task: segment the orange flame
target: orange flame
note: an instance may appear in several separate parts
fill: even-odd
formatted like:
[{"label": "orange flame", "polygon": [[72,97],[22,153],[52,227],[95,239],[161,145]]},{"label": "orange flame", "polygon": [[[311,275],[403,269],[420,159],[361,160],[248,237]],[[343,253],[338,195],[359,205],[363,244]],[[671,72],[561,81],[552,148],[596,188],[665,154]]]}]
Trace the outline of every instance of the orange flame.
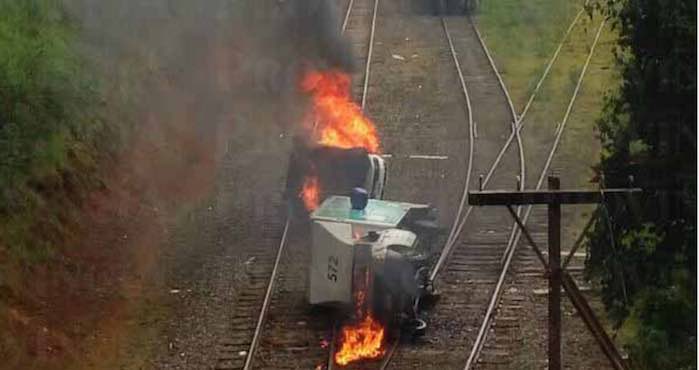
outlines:
[{"label": "orange flame", "polygon": [[346,365],[351,362],[363,359],[374,359],[383,356],[385,352],[384,343],[384,328],[370,313],[360,322],[351,326],[343,326],[341,336],[341,348],[335,354],[335,362],[340,365]]},{"label": "orange flame", "polygon": [[312,96],[314,119],[318,144],[342,148],[364,148],[371,153],[379,153],[380,147],[377,129],[371,121],[363,115],[361,108],[351,99],[350,92],[351,80],[348,74],[338,71],[311,71],[305,75],[301,83],[302,91]]},{"label": "orange flame", "polygon": [[[350,93],[351,79],[349,75],[340,71],[311,71],[306,74],[301,82],[301,90],[312,96],[313,119],[315,123],[314,134],[318,144],[341,148],[363,148],[372,153],[379,153],[380,147],[377,129],[371,121],[363,115],[361,108],[351,99]],[[320,199],[320,186],[318,177],[314,175],[308,175],[305,180],[300,195],[307,210],[312,211],[318,207]]]},{"label": "orange flame", "polygon": [[374,359],[382,357],[385,353],[384,338],[384,328],[382,324],[374,318],[368,304],[367,295],[370,291],[370,267],[366,267],[360,279],[356,280],[355,301],[356,314],[360,321],[352,325],[343,325],[340,338],[341,347],[335,354],[334,358],[336,363],[340,365],[346,365],[352,362],[364,359]]},{"label": "orange flame", "polygon": [[305,178],[300,195],[304,203],[305,208],[309,211],[313,211],[318,207],[319,203],[319,198],[320,188],[318,176],[310,175]]}]

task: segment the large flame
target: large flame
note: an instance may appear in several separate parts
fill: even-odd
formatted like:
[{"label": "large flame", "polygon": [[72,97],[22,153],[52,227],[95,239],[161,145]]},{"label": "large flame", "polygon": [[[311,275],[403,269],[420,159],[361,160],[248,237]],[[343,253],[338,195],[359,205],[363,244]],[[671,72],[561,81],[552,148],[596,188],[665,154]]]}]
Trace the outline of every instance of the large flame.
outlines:
[{"label": "large flame", "polygon": [[306,74],[301,83],[302,91],[312,96],[313,112],[313,122],[315,122],[315,136],[319,144],[342,148],[364,148],[371,153],[379,153],[380,147],[377,129],[371,121],[363,115],[361,108],[353,101],[350,95],[351,80],[350,75],[339,71],[311,71]]},{"label": "large flame", "polygon": [[[318,144],[327,146],[343,148],[363,148],[372,153],[379,153],[380,147],[377,129],[371,121],[363,115],[362,111],[356,103],[352,101],[350,94],[351,80],[350,75],[340,71],[310,71],[302,78],[300,89],[312,97],[312,110],[311,121],[314,122],[313,135]],[[320,199],[320,186],[318,177],[314,174],[308,174],[304,182],[300,195],[307,210],[312,211],[318,207]]]},{"label": "large flame", "polygon": [[351,362],[363,359],[373,359],[381,357],[385,353],[384,342],[384,328],[369,312],[362,321],[354,325],[346,326],[342,327],[341,339],[341,347],[335,354],[335,362],[340,365],[346,365]]}]

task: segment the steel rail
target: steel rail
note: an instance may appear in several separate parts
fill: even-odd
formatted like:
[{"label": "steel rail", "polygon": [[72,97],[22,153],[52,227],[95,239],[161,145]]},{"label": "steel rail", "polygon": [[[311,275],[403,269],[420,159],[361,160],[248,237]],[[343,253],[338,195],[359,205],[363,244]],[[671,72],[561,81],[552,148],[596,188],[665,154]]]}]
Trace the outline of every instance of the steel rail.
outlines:
[{"label": "steel rail", "polygon": [[348,23],[352,8],[353,8],[354,0],[349,0],[346,12],[341,28],[341,34],[344,34],[345,31],[348,24]]},{"label": "steel rail", "polygon": [[[463,211],[467,199],[468,189],[471,179],[473,165],[474,147],[474,131],[473,112],[470,98],[463,73],[446,20],[442,16],[441,21],[443,29],[449,45],[451,55],[458,75],[462,93],[466,104],[468,115],[469,148],[467,172],[465,182],[459,207],[452,228],[452,234],[456,228],[459,218]],[[365,71],[361,108],[364,110],[366,106],[368,85],[370,73],[370,66],[372,56],[379,0],[376,0],[375,3],[370,36],[369,49]],[[399,345],[398,337],[391,346],[385,356],[380,367],[381,370],[387,369],[394,354],[397,350]],[[330,355],[330,362],[327,369],[333,369],[334,362]],[[336,340],[334,331],[333,338],[334,342]]]},{"label": "steel rail", "polygon": [[287,218],[279,247],[277,253],[274,265],[268,284],[264,300],[258,318],[252,341],[249,348],[244,366],[245,370],[252,369],[252,365],[257,348],[270,304],[282,254],[286,244],[287,236],[290,224],[289,218]]},{"label": "steel rail", "polygon": [[[557,58],[564,43],[585,9],[583,6],[580,10],[567,29],[563,39],[557,47],[551,60],[547,65],[542,76],[524,107],[521,115],[517,119],[514,125],[518,139],[521,145],[520,131],[524,123],[523,119],[531,106],[551,68],[554,62]],[[511,239],[508,243],[500,262],[504,264],[510,249],[514,248],[514,239]],[[508,148],[512,141],[512,133],[498,156],[500,160]],[[517,209],[517,215],[521,216],[521,205]],[[491,169],[488,174],[487,178],[488,180],[494,171]],[[519,190],[524,190],[523,182]],[[512,230],[516,233],[520,229],[515,229]],[[514,232],[511,237],[515,236]],[[524,178],[524,174],[520,175]]]},{"label": "steel rail", "polygon": [[557,47],[551,60],[547,65],[541,79],[538,82],[535,88],[525,106],[517,123],[518,129],[522,123],[523,124],[522,120],[528,111],[539,91],[541,87],[553,64],[553,63],[557,58],[561,50],[564,43],[568,37],[578,20],[585,10],[584,6],[582,9],[580,9],[566,31],[562,40]]},{"label": "steel rail", "polygon": [[[466,105],[467,111],[467,118],[469,130],[469,147],[467,171],[461,198],[448,238],[449,241],[456,231],[457,226],[466,204],[468,193],[468,189],[471,179],[473,164],[475,137],[475,130],[473,118],[473,111],[470,96],[463,72],[446,19],[441,17],[442,28],[449,45],[450,53],[458,76],[461,89]],[[398,339],[386,355],[379,370],[384,370],[388,368],[394,355],[397,351],[398,345]],[[434,279],[434,277],[429,278]]]},{"label": "steel rail", "polygon": [[[437,276],[448,259],[465,224],[466,220],[472,211],[472,206],[468,207],[465,215],[460,217],[466,202],[466,197],[470,183],[470,168],[467,177],[469,180],[465,184],[463,196],[458,213],[455,218],[454,223],[439,258],[433,268],[430,274],[430,280],[435,280]],[[500,88],[506,99],[512,120],[512,135],[517,137],[518,145],[518,152],[520,163],[520,178],[524,179],[525,169],[523,147],[519,133],[515,126],[517,119],[517,115],[511,98],[508,90],[475,24],[469,16],[469,21],[473,27],[482,49],[486,55],[490,66],[498,81]],[[445,18],[441,17],[447,39],[450,40],[450,45],[452,49],[452,54],[460,74],[464,88],[465,86],[459,62],[454,50],[450,34],[447,27]],[[514,239],[517,225],[513,224],[508,242],[508,246]],[[519,185],[520,187],[524,186],[523,180]],[[471,111],[469,108],[469,116]]]},{"label": "steel rail", "polygon": [[[443,30],[449,45],[451,55],[458,75],[461,88],[465,101],[468,112],[469,140],[469,146],[468,163],[466,177],[458,210],[454,218],[454,221],[447,239],[447,245],[455,236],[457,227],[467,200],[467,195],[472,173],[474,152],[474,133],[473,112],[470,97],[461,66],[453,42],[445,17],[441,17],[441,21]],[[430,278],[433,279],[432,275]]]},{"label": "steel rail", "polygon": [[336,346],[336,337],[338,333],[339,323],[335,322],[333,326],[332,338],[328,346],[328,353],[326,370],[335,370],[335,362],[334,358]]},{"label": "steel rail", "polygon": [[386,370],[388,367],[393,357],[399,346],[400,342],[400,332],[395,339],[393,343],[386,354],[379,368],[379,370]]},{"label": "steel rail", "polygon": [[[579,19],[585,9],[581,9],[569,26],[561,41],[559,43],[552,57],[548,62],[546,67],[527,103],[524,109],[517,119],[516,129],[517,133],[513,131],[509,136],[496,158],[490,167],[488,173],[484,178],[482,185],[485,188],[491,180],[492,176],[499,165],[507,150],[524,126],[524,119],[531,105],[538,94],[540,88],[547,77],[552,66],[558,58],[560,51],[567,40],[570,33]],[[456,242],[455,237],[451,243],[447,243],[443,249],[439,259],[433,268],[430,279],[434,280],[449,257]],[[473,206],[469,206],[459,224],[456,231],[456,235],[460,235],[473,209]]]},{"label": "steel rail", "polygon": [[[505,278],[513,257],[516,250],[516,246],[522,234],[518,231],[515,243],[515,247],[511,248],[508,254],[489,305],[468,359],[464,368],[466,370],[471,369],[479,356],[487,337],[488,330],[491,326],[495,311],[500,299]],[[578,79],[575,89],[567,107],[565,114],[556,131],[556,136],[538,180],[536,190],[540,190],[558,147],[580,89],[602,31],[607,19],[601,22],[596,35]],[[522,222],[525,226],[534,207],[528,205]]]},{"label": "steel rail", "polygon": [[[515,110],[511,97],[502,77],[496,66],[496,65],[479,30],[471,16],[469,16],[469,21],[489,62],[491,67],[495,74],[508,103],[513,120],[511,124],[512,131],[517,141],[520,170],[519,179],[517,186],[518,190],[523,190],[525,185],[526,175],[526,168],[524,152],[520,132],[517,128],[519,119]],[[517,230],[517,226],[514,222],[506,246],[506,251],[511,248],[516,237]],[[517,208],[517,215],[521,215],[521,206]],[[456,244],[456,236],[452,242]],[[502,265],[505,254],[501,260]]]}]

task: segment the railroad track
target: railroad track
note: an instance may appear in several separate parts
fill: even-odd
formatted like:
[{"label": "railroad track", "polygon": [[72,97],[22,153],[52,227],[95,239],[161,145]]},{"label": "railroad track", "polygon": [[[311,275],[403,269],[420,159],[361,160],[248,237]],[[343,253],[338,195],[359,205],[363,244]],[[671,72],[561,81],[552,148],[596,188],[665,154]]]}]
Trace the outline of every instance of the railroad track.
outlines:
[{"label": "railroad track", "polygon": [[[513,248],[507,251],[504,266],[509,267],[514,262],[514,271],[510,282],[505,285],[505,274],[500,277],[498,289],[493,293],[493,309],[488,311],[467,361],[465,369],[478,368],[500,368],[511,363],[503,363],[503,353],[510,354],[516,351],[519,344],[516,339],[520,330],[520,321],[516,317],[521,317],[527,304],[527,293],[535,292],[542,297],[547,296],[542,268],[534,253],[529,249],[516,250]],[[549,171],[566,127],[605,23],[603,19],[598,27],[584,64],[578,77],[575,89],[570,99],[562,120],[556,128],[554,138],[545,156],[545,160],[537,181],[535,189],[539,190],[543,187],[545,178]],[[546,208],[527,206],[522,220],[525,225],[531,218],[531,230],[536,242],[540,246],[547,246],[546,234],[547,226]],[[578,266],[574,265],[569,268],[574,276],[582,279],[582,260],[577,258]],[[490,346],[483,350],[492,327],[496,327],[492,332],[499,334],[490,340]],[[538,304],[539,317],[547,317],[545,304]],[[514,246],[518,243],[522,233],[518,231]],[[579,18],[580,12],[566,34],[568,34]],[[605,362],[594,364],[595,368],[604,367]]]},{"label": "railroad track", "polygon": [[[266,368],[270,369],[327,367],[332,352],[330,348],[324,348],[321,343],[333,343],[332,330],[335,324],[329,312],[313,311],[306,302],[306,288],[307,267],[310,261],[308,224],[296,224],[288,217],[280,234],[273,231],[266,234],[277,236],[260,238],[259,248],[255,248],[248,254],[246,263],[247,281],[238,296],[237,305],[231,318],[230,336],[220,342],[216,362],[212,367],[216,369],[241,369]],[[355,43],[361,43],[361,38],[368,38],[363,55],[367,56],[364,72],[364,85],[368,85],[373,45],[373,26],[367,27],[366,20],[375,25],[378,0],[348,0],[341,27],[342,32],[352,29]],[[367,89],[363,87],[361,101],[364,106]],[[369,35],[362,32],[367,29],[371,30]],[[275,246],[273,242],[275,238],[279,241]]]},{"label": "railroad track", "polygon": [[[471,21],[472,27],[507,99],[513,115],[513,130],[481,184],[483,187],[489,183],[508,148],[514,140],[518,141],[520,161],[520,179],[526,179],[521,142],[519,135],[524,123],[524,118],[557,57],[563,44],[582,13],[582,9],[571,24],[553,55],[523,111],[519,116],[515,114],[506,89],[475,24]],[[500,304],[500,298],[503,292],[504,280],[508,273],[514,252],[521,236],[518,230],[513,230],[500,260],[500,272],[482,320],[478,334],[472,345],[466,368],[471,368],[479,357],[488,332],[491,327],[495,310]],[[437,277],[444,265],[468,266],[459,262],[466,262],[468,253],[459,254],[459,249],[452,257],[452,248],[461,232],[473,208],[469,207],[456,229],[452,229],[442,254],[433,271],[432,277]],[[572,98],[568,107],[564,118],[557,130],[556,138],[537,182],[536,189],[541,188],[545,176],[549,168],[574,102],[598,38],[598,32]],[[501,308],[503,327],[511,328],[517,321],[518,314],[515,310],[521,308],[520,302],[522,298],[513,293],[517,292],[517,288],[508,290],[508,300]],[[503,352],[503,347],[498,344],[491,346],[489,355],[496,360],[491,363],[499,367],[502,363],[501,358],[507,358],[508,352]],[[527,254],[520,253],[518,257],[528,266],[538,262],[531,253]],[[478,256],[474,253],[473,257],[477,257],[478,264],[484,267],[493,261],[493,256]],[[396,368],[407,368],[416,364],[409,356],[404,356],[403,362]],[[458,310],[469,316],[469,307],[462,307],[457,303]],[[462,249],[473,249],[467,239],[466,243],[461,245]],[[529,218],[532,210],[529,206],[525,213],[525,219]],[[449,39],[449,33],[446,22],[443,18],[445,33]],[[531,274],[531,269],[523,268],[522,272]],[[486,285],[491,281],[478,281],[482,285]],[[394,353],[389,353],[387,363],[389,362]],[[518,183],[519,188],[524,187],[524,181]],[[545,215],[538,220],[546,220]],[[448,296],[452,296],[452,292],[448,292]],[[385,364],[382,368],[389,367]],[[472,305],[472,299],[468,302]],[[474,273],[470,276],[478,275]]]},{"label": "railroad track", "polygon": [[[237,215],[229,224],[235,225],[232,231],[231,241],[237,244],[236,256],[242,260],[241,271],[228,279],[236,278],[238,289],[232,293],[236,295],[235,304],[226,323],[226,333],[211,350],[215,354],[210,369],[240,369],[244,367],[257,324],[256,320],[269,286],[269,278],[279,259],[279,247],[285,245],[284,237],[288,232],[289,225],[284,223],[286,212],[282,199],[281,194],[274,185],[284,179],[276,174],[263,179],[256,179],[266,185],[258,186],[258,191],[252,193],[252,197],[245,199],[241,197],[233,200],[233,204],[223,203],[222,207],[245,210],[245,213]],[[225,187],[232,187],[225,192],[233,193],[239,192],[241,187],[253,187],[255,180],[246,176],[258,166],[269,168],[279,167],[280,172],[270,171],[266,173],[281,173],[284,163],[278,163],[285,158],[276,155],[270,156],[259,151],[244,152],[235,153],[236,159],[230,161],[230,166],[225,166]],[[242,141],[254,142],[258,135],[253,137],[236,139]],[[285,144],[278,152],[282,153],[287,149]]]},{"label": "railroad track", "polygon": [[[434,55],[458,77],[458,84],[454,84],[453,75],[444,75],[435,87],[437,91],[445,85],[449,85],[449,95],[456,95],[455,99],[450,100],[433,115],[423,115],[420,119],[429,123],[416,129],[412,135],[401,135],[401,142],[408,136],[415,142],[423,140],[427,136],[431,142],[438,144],[439,140],[433,136],[435,131],[429,124],[443,125],[444,120],[455,123],[457,137],[447,146],[433,145],[426,150],[424,145],[395,145],[387,144],[387,149],[392,151],[391,167],[393,176],[387,197],[429,203],[443,203],[438,208],[449,210],[453,213],[445,218],[451,220],[451,231],[454,233],[465,209],[467,189],[472,180],[474,157],[475,126],[472,114],[471,102],[462,69],[446,21],[429,16],[424,26],[428,30],[436,25],[442,28],[446,37],[442,37],[442,45],[435,48],[432,40],[427,40],[419,45],[420,51],[428,56]],[[355,76],[364,83],[360,84],[358,100],[362,101],[362,109],[368,110],[384,133],[384,138],[396,137],[387,133],[391,128],[383,124],[389,120],[382,119],[380,110],[375,103],[382,100],[383,85],[379,82],[380,90],[373,90],[372,106],[368,98],[370,74],[372,68],[374,39],[377,32],[377,20],[379,12],[379,1],[374,1],[368,44],[365,50],[367,57],[362,76]],[[434,186],[435,174],[441,171],[457,175],[457,177],[444,182],[452,184],[446,193],[452,195],[439,199],[424,199],[437,193],[423,190]],[[379,71],[377,76],[389,76],[381,68],[385,67],[389,56],[386,52],[388,48],[384,47],[378,58]],[[395,332],[388,349],[389,353],[393,353],[398,347],[399,340]],[[375,367],[384,368],[390,360],[389,356],[380,363],[374,363]],[[409,194],[395,184],[406,184],[411,190]],[[423,183],[427,186],[418,193],[412,191]],[[327,364],[328,369],[335,368],[334,363],[331,356]],[[401,55],[391,54],[390,59],[401,60]],[[511,127],[506,121],[502,126],[504,132]],[[400,97],[403,102],[410,101],[410,97]],[[351,12],[353,0],[351,0],[347,10]],[[438,161],[439,165],[428,164],[432,161]],[[414,153],[423,149],[423,155]],[[454,202],[458,202],[458,208],[454,209]],[[362,368],[366,368],[370,364],[361,364]],[[449,54],[444,55],[444,49],[449,50]],[[511,112],[515,111],[510,102]],[[426,80],[425,90],[429,87]],[[428,75],[428,80],[435,80]],[[412,107],[421,109],[418,105]],[[335,343],[335,337],[330,343]],[[349,24],[346,20],[343,25]],[[445,118],[444,111],[448,112]]]},{"label": "railroad track", "polygon": [[[443,30],[446,41],[442,43],[449,51],[448,59],[452,69],[456,66],[456,71],[459,78],[461,92],[465,100],[468,119],[464,120],[468,122],[469,141],[468,150],[469,153],[467,162],[468,167],[465,173],[466,180],[454,181],[456,183],[464,183],[460,191],[461,195],[458,208],[455,214],[451,215],[451,227],[449,236],[447,238],[447,244],[454,244],[459,231],[456,230],[463,228],[465,217],[463,216],[465,205],[465,199],[466,191],[472,184],[471,174],[473,171],[473,155],[474,147],[473,142],[475,134],[473,116],[473,111],[470,100],[466,81],[470,77],[476,85],[483,76],[464,76],[457,50],[458,46],[456,46],[452,39],[447,20],[431,17],[426,17],[427,24],[431,18],[432,25],[428,26],[434,30],[436,24]],[[490,145],[486,144],[486,146],[494,147],[493,144],[498,138],[511,131],[517,139],[518,144],[522,142],[518,139],[518,131],[514,130],[516,119],[514,112],[514,108],[501,80],[498,75],[491,58],[486,54],[481,58],[481,62],[487,61],[488,64],[484,64],[481,70],[488,70],[488,66],[493,69],[494,73],[491,77],[499,82],[487,86],[486,93],[481,94],[481,102],[486,103],[487,99],[502,92],[504,100],[509,108],[509,112],[505,112],[501,114],[500,126],[493,131],[494,125],[486,124],[483,136],[484,141],[490,140]],[[475,253],[466,253],[460,256],[463,261],[472,261],[476,259],[480,261],[475,269],[482,270],[484,260],[490,261],[494,262],[498,260],[504,251],[505,244],[504,242],[499,251],[492,249],[482,249],[476,252],[476,258],[473,258]],[[492,229],[500,229],[504,240],[511,240],[514,229],[511,227],[502,227],[502,221],[507,220],[511,223],[507,215],[499,214],[486,221],[486,225],[489,221],[492,227],[489,231],[496,232]],[[519,164],[519,171],[514,173],[519,173],[522,178],[524,177],[524,162],[522,149],[520,145],[519,150],[519,160],[509,162]],[[398,182],[409,184],[413,187],[420,188],[420,180],[414,178],[404,179]],[[496,152],[491,151],[491,153],[485,153],[483,163],[487,163],[488,159],[494,160]],[[470,35],[464,33],[465,30],[461,30],[462,32],[457,35],[462,44],[465,38]],[[415,199],[416,194],[419,198],[420,194],[413,193],[396,198],[402,198]],[[382,120],[379,113],[373,109],[369,109],[378,117],[378,122],[383,123],[388,120]],[[477,45],[476,38],[471,33],[471,45]],[[398,60],[404,57],[395,54],[390,56]],[[388,58],[384,57],[381,61],[381,65],[385,65]],[[431,34],[429,29],[417,34]],[[410,173],[420,173],[419,167]],[[454,207],[450,204],[446,207],[437,207],[442,209]],[[384,135],[388,138],[395,137],[395,135]],[[429,42],[439,46],[440,42]],[[491,123],[486,118],[482,122]],[[430,180],[434,182],[434,176],[430,176]],[[395,192],[392,187],[388,192]],[[498,160],[502,159],[503,155],[501,154]],[[451,193],[459,194],[455,190]],[[459,270],[458,266],[452,270]],[[447,251],[443,256],[449,255]],[[463,148],[463,142],[459,144]],[[392,358],[389,353],[388,359]],[[387,131],[384,126],[384,133]],[[441,261],[447,260],[444,257]],[[440,124],[440,120],[435,120]],[[476,48],[466,48],[469,49],[478,49]],[[405,136],[400,138],[404,140]],[[484,305],[486,301],[482,300]],[[463,101],[459,104],[463,105]],[[439,270],[438,266],[435,270]],[[416,167],[412,164],[411,167]]]},{"label": "railroad track", "polygon": [[[452,368],[456,349],[467,346],[471,334],[460,335],[453,332],[452,328],[477,328],[477,318],[481,316],[500,270],[500,259],[515,235],[515,225],[506,211],[495,209],[475,209],[465,203],[468,189],[478,188],[480,180],[470,174],[489,172],[488,164],[502,168],[504,174],[487,179],[497,187],[516,187],[516,176],[525,177],[524,154],[516,127],[517,117],[507,90],[475,27],[463,22],[463,17],[459,17],[460,25],[448,17],[432,17],[437,29],[441,30],[451,64],[450,68],[459,76],[460,88],[465,99],[474,143],[469,146],[470,158],[465,178],[458,182],[462,187],[453,192],[459,196],[457,212],[448,220],[450,231],[431,275],[442,297],[437,306],[429,313],[430,333],[431,342],[423,343],[419,346],[401,346],[396,352],[388,354],[383,368],[420,368],[420,364],[425,365],[425,354],[429,353],[429,366],[436,368]],[[503,139],[510,134],[519,146],[515,152],[499,151]],[[461,241],[460,234],[469,236]]]}]

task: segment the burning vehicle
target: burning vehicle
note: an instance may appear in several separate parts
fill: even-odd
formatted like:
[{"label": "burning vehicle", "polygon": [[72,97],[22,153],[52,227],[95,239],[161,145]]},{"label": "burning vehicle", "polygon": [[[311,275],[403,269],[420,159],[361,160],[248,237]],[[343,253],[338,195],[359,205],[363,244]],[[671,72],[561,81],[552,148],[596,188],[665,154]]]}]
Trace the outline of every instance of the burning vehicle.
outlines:
[{"label": "burning vehicle", "polygon": [[366,149],[360,147],[347,149],[329,146],[318,146],[310,149],[302,140],[297,140],[291,156],[287,178],[287,198],[293,201],[300,193],[301,207],[297,204],[293,207],[303,210],[312,211],[317,208],[323,195],[349,195],[350,190],[357,187],[366,189],[370,198],[382,199],[386,180],[386,167],[384,159],[380,155],[368,153]]},{"label": "burning vehicle", "polygon": [[389,330],[401,328],[415,335],[424,334],[426,323],[418,317],[418,308],[422,299],[432,293],[428,270],[439,229],[436,220],[436,210],[429,205],[383,200],[388,168],[380,152],[380,145],[377,130],[350,97],[350,76],[337,71],[309,72],[301,83],[301,90],[311,97],[312,110],[307,120],[310,139],[297,137],[291,157],[287,179],[287,196],[296,217],[308,217],[311,233],[311,259],[309,269],[308,302],[314,306],[332,307],[346,320],[339,333],[334,359],[337,364],[345,365],[358,360],[379,358],[384,354]]},{"label": "burning vehicle", "polygon": [[339,351],[335,355],[335,361],[342,365],[358,359],[370,359],[382,356],[387,335],[386,328],[399,328],[413,335],[423,335],[427,324],[417,316],[421,298],[432,293],[428,270],[434,243],[439,231],[436,220],[436,210],[429,205],[382,200],[386,176],[386,166],[381,156],[369,154],[362,148],[345,149],[319,147],[311,150],[302,150],[292,155],[288,185],[291,193],[298,193],[299,203],[312,210],[308,216],[311,223],[311,264],[309,268],[308,302],[312,305],[335,308],[340,315],[349,319],[350,324],[342,327]]},{"label": "burning vehicle", "polygon": [[[309,302],[314,305],[328,305],[350,310],[364,304],[363,299],[367,300],[367,308],[381,317],[385,322],[403,324],[406,318],[410,324],[418,326],[418,332],[423,332],[424,326],[417,316],[417,307],[422,296],[429,293],[428,270],[427,265],[430,255],[431,245],[437,230],[433,209],[427,205],[388,201],[368,198],[362,189],[355,189],[350,196],[330,196],[312,215],[312,259],[309,280]],[[364,293],[361,298],[356,297],[358,289]]]}]

